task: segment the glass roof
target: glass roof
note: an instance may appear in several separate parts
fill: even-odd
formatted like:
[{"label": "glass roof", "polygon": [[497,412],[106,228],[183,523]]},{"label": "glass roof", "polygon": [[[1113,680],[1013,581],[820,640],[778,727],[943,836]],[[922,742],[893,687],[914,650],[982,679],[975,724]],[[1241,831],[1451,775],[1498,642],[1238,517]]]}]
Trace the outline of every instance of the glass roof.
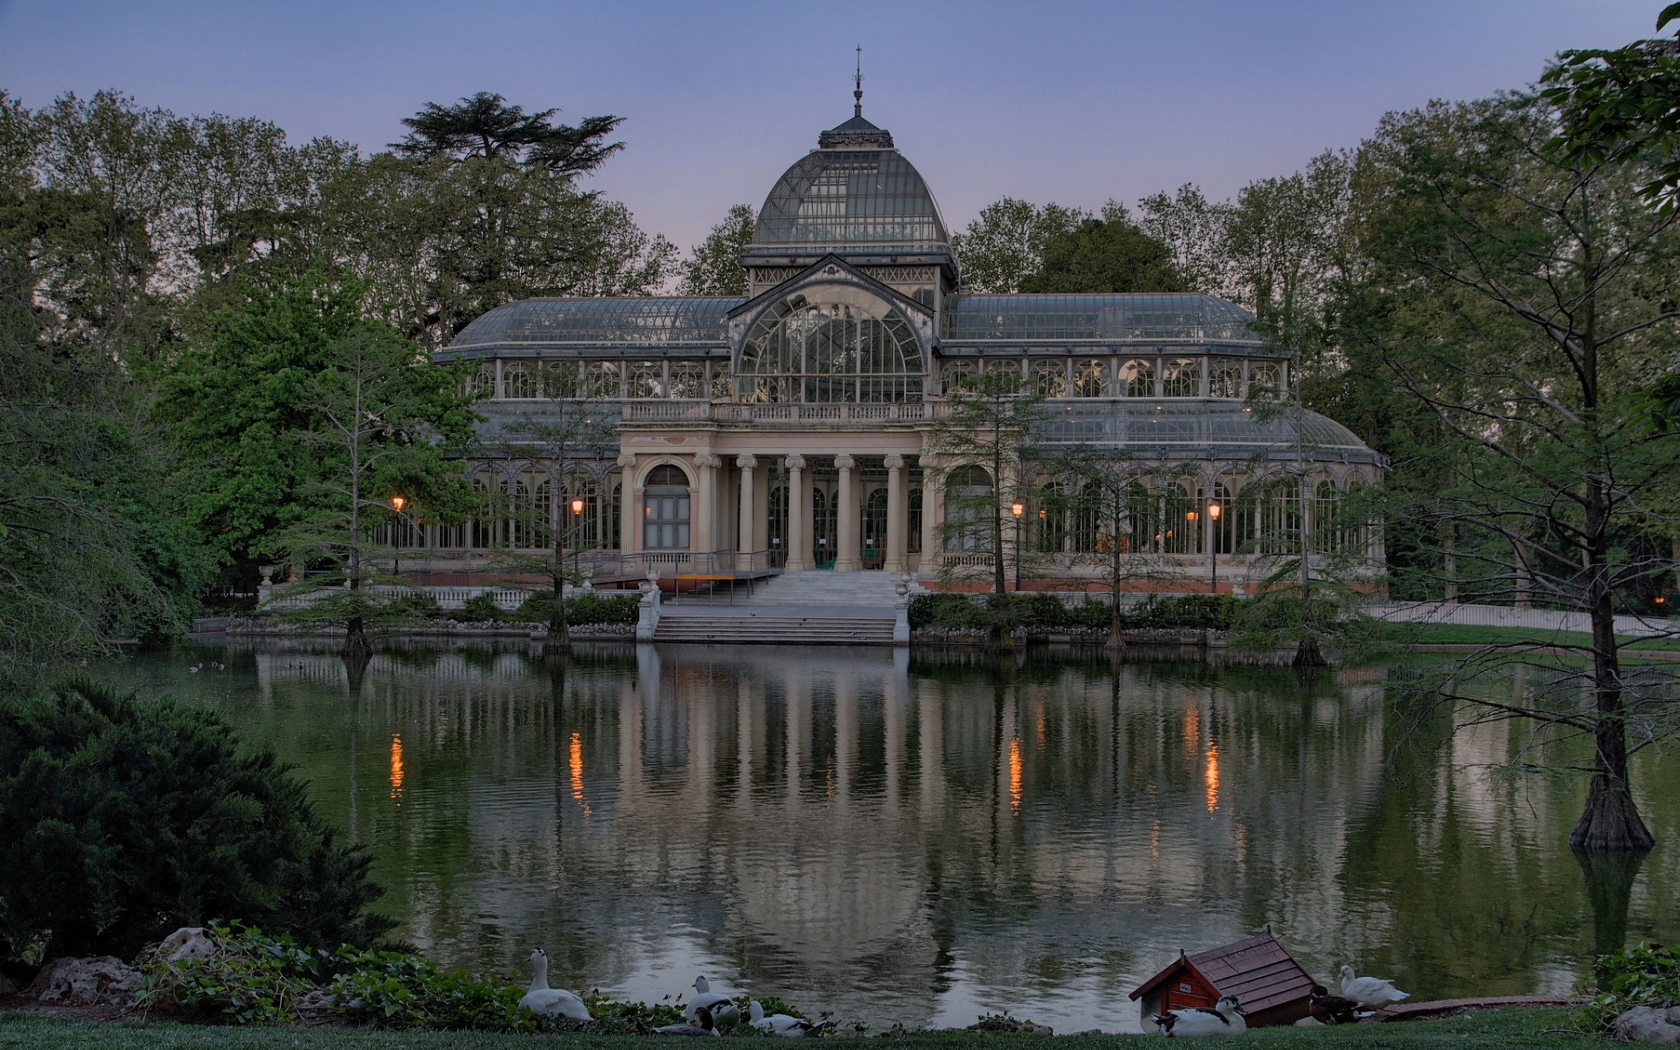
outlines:
[{"label": "glass roof", "polygon": [[[1042,425],[1045,439],[1051,442],[1110,444],[1156,457],[1240,460],[1262,451],[1270,460],[1294,457],[1296,429],[1294,412],[1283,408],[1268,419],[1238,402],[1196,401],[1178,402],[1141,400],[1067,403],[1052,410]],[[1318,413],[1305,412],[1301,431],[1307,459],[1378,463],[1381,458],[1346,427]]]},{"label": "glass roof", "polygon": [[948,236],[932,196],[920,174],[898,151],[887,149],[819,149],[798,160],[775,184],[760,213],[753,247],[796,247],[803,250],[872,248],[877,250],[914,252],[948,244]]},{"label": "glass roof", "polygon": [[666,297],[628,298],[590,299],[530,299],[497,307],[470,323],[449,346],[454,351],[510,343],[672,345],[695,344],[711,346],[727,342],[727,312],[746,300],[735,297]]},{"label": "glass roof", "polygon": [[1260,338],[1248,327],[1253,318],[1244,308],[1214,296],[1190,293],[1154,293],[1146,294],[1014,295],[958,295],[945,300],[943,338],[948,341],[1105,339],[1114,340],[1182,340],[1260,344]]}]

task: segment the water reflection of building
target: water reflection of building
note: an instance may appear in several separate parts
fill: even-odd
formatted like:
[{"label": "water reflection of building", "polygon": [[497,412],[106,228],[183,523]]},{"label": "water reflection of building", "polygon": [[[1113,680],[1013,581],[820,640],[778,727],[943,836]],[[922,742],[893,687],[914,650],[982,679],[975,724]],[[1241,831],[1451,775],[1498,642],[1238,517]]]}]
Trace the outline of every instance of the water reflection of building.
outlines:
[{"label": "water reflection of building", "polygon": [[[1481,915],[1548,899],[1565,927],[1574,922],[1536,845],[1547,814],[1506,805],[1500,834],[1483,834],[1481,798],[1463,806],[1467,777],[1431,751],[1416,761],[1427,789],[1414,798],[1389,777],[1394,743],[1378,682],[1305,691],[1263,674],[1081,665],[1001,671],[897,664],[886,652],[642,648],[634,660],[575,660],[559,669],[521,654],[463,653],[377,659],[351,712],[367,766],[356,820],[417,941],[451,958],[514,967],[535,940],[551,950],[559,980],[655,999],[683,988],[695,972],[854,1018],[867,1012],[908,1023],[969,1023],[980,1010],[1010,1009],[1061,1024],[1131,1026],[1136,1016],[1109,1000],[1181,949],[1228,941],[1270,922],[1321,978],[1343,959],[1383,960],[1400,943],[1439,953],[1438,936],[1501,973],[1517,973],[1546,937],[1530,930],[1519,949],[1470,948]],[[262,683],[279,700],[305,693],[336,712],[345,701],[318,688],[336,656],[268,662]],[[1474,860],[1508,843],[1521,861],[1460,872],[1432,867],[1442,842]],[[389,743],[401,733],[404,775],[401,811],[390,800]],[[316,764],[308,770],[325,798],[342,797],[344,777]]]}]

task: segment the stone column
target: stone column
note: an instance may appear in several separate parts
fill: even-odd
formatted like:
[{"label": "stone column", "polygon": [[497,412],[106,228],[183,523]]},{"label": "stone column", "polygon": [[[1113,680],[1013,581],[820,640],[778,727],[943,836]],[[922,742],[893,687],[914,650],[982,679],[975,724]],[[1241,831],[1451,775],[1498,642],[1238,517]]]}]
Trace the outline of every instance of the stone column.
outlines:
[{"label": "stone column", "polygon": [[859,513],[853,472],[856,466],[856,460],[850,455],[843,454],[836,457],[835,461],[839,476],[837,492],[837,523],[835,571],[856,571],[860,570],[858,537]]},{"label": "stone column", "polygon": [[624,451],[617,458],[616,462],[621,468],[621,554],[628,556],[641,550],[642,491],[635,467],[636,454]]},{"label": "stone column", "polygon": [[928,458],[923,457],[922,515],[922,547],[918,575],[925,582],[936,578],[940,566],[941,536],[940,524],[944,508],[939,474],[932,468]]},{"label": "stone column", "polygon": [[884,571],[891,573],[902,573],[906,567],[906,539],[908,523],[908,498],[903,455],[892,454],[885,457],[884,462],[888,472],[887,528],[885,540]]},{"label": "stone column", "polygon": [[692,510],[693,522],[694,550],[701,552],[714,552],[719,546],[716,526],[717,518],[717,469],[721,464],[720,458],[710,453],[700,453],[693,457],[698,476],[695,504]]},{"label": "stone column", "polygon": [[810,497],[805,485],[803,472],[807,462],[802,455],[794,454],[786,457],[785,461],[788,471],[788,515],[787,562],[785,567],[789,571],[809,571],[813,568],[810,549],[812,537],[811,525],[807,520]]},{"label": "stone column", "polygon": [[737,456],[736,463],[740,473],[737,567],[741,569],[751,569],[751,553],[753,549],[755,497],[754,484],[757,459],[751,453]]}]

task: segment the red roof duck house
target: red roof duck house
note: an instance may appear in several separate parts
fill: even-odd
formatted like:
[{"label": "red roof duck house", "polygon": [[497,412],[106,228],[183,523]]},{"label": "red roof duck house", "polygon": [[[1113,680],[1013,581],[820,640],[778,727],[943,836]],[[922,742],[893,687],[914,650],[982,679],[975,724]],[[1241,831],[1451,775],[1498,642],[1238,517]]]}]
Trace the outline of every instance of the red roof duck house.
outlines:
[{"label": "red roof duck house", "polygon": [[1146,1031],[1156,1030],[1151,1018],[1161,1012],[1199,1007],[1212,1008],[1222,996],[1236,996],[1250,1027],[1288,1025],[1308,1016],[1309,996],[1315,991],[1323,995],[1327,990],[1316,982],[1269,931],[1263,934],[1192,955],[1182,955],[1129,994],[1131,1000],[1141,1000],[1141,1020]]}]

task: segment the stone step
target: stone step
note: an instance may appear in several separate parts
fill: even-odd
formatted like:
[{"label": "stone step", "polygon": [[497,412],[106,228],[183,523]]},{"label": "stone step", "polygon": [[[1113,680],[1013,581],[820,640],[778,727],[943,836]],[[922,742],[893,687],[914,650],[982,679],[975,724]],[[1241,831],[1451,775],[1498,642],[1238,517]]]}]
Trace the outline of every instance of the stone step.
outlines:
[{"label": "stone step", "polygon": [[654,640],[662,642],[705,642],[739,644],[892,644],[894,621],[880,618],[804,617],[759,617],[716,619],[672,616],[660,618]]}]

